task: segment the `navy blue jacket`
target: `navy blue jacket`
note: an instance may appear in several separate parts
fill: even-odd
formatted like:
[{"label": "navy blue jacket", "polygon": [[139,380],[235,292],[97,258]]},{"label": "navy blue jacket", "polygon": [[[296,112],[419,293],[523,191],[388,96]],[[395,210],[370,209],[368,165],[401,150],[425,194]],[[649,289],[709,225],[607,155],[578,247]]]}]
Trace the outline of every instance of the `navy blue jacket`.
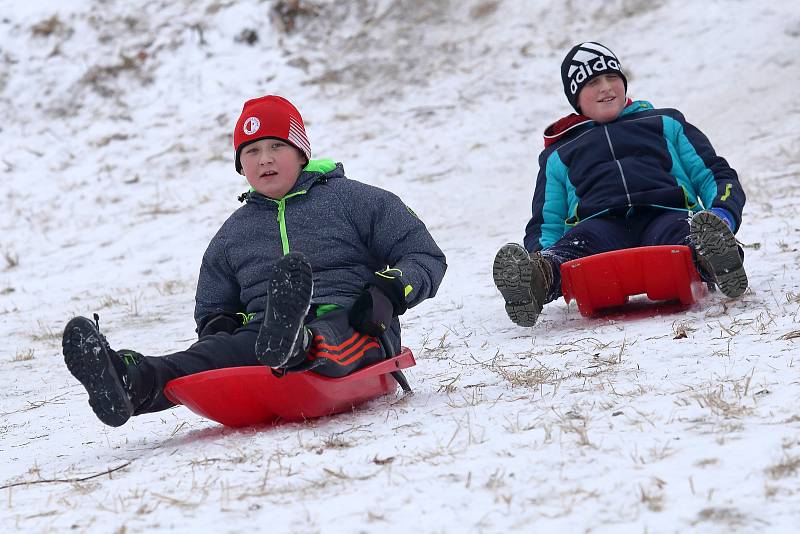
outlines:
[{"label": "navy blue jacket", "polygon": [[545,133],[546,148],[539,156],[539,171],[532,204],[532,217],[526,227],[525,246],[531,252],[551,246],[572,227],[589,218],[601,216],[635,216],[637,207],[693,211],[714,207],[726,208],[733,216],[739,229],[745,197],[736,173],[722,157],[718,156],[704,134],[686,121],[682,114],[674,109],[655,109],[648,101],[630,102],[615,121],[602,124],[574,115],[552,125]]},{"label": "navy blue jacket", "polygon": [[[401,271],[408,308],[434,296],[446,270],[445,257],[420,219],[393,193],[345,177],[342,165],[329,160],[313,160],[300,175],[293,189],[281,199],[274,200],[252,191],[245,195],[246,203],[231,215],[212,239],[203,257],[196,294],[195,319],[199,326],[205,317],[221,312],[254,314],[251,320],[261,320],[266,306],[267,287],[276,261],[290,250],[303,252],[313,268],[313,304],[349,307],[373,278],[375,272],[390,267]],[[399,322],[395,320],[391,330],[399,337]]]}]

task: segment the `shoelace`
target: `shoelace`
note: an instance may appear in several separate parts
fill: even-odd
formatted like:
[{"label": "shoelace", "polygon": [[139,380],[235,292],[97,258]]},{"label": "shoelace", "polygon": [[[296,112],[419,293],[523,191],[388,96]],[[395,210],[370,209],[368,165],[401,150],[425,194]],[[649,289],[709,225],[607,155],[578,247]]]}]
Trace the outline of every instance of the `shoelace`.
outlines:
[{"label": "shoelace", "polygon": [[99,320],[100,318],[98,313],[94,312],[93,317],[98,335],[101,341],[105,346],[106,350],[113,352],[110,347],[106,338],[100,331]]}]

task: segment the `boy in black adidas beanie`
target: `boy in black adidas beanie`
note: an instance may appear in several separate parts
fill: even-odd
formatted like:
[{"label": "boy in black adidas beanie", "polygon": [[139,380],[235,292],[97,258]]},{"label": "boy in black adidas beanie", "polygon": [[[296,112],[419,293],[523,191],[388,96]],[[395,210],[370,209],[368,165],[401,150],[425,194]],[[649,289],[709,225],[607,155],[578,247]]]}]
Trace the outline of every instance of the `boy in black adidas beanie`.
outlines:
[{"label": "boy in black adidas beanie", "polygon": [[619,58],[608,47],[596,42],[582,42],[569,49],[560,67],[564,92],[575,113],[566,116],[544,129],[544,149],[539,158],[539,171],[532,201],[532,215],[526,227],[524,246],[512,243],[503,246],[496,255],[493,267],[494,281],[506,301],[506,310],[511,320],[522,326],[533,326],[546,303],[561,296],[560,265],[566,261],[613,250],[643,246],[685,244],[693,248],[698,268],[705,281],[715,284],[726,297],[742,296],[748,285],[741,251],[733,234],[740,228],[745,196],[736,172],[717,154],[706,136],[675,109],[656,109],[648,101],[633,101],[627,97],[628,81]]}]

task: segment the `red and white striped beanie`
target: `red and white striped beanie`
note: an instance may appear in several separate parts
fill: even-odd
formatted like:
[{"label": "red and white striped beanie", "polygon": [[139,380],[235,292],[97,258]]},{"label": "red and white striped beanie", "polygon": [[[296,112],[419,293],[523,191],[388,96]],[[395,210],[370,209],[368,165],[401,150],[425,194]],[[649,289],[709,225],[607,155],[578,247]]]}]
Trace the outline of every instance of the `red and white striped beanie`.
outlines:
[{"label": "red and white striped beanie", "polygon": [[233,142],[235,150],[235,163],[236,171],[241,174],[241,168],[240,155],[243,148],[249,143],[266,138],[276,138],[287,142],[302,152],[309,161],[311,157],[311,147],[305,131],[303,120],[297,109],[287,99],[273,95],[268,95],[259,98],[248,100],[244,105],[234,131]]}]

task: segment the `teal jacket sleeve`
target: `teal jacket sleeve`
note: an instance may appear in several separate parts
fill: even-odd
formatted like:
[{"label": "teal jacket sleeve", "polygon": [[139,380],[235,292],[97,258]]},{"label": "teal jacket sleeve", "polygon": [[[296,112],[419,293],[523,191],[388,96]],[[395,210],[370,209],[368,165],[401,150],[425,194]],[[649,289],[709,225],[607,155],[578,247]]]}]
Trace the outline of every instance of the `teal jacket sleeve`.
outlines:
[{"label": "teal jacket sleeve", "polygon": [[669,132],[670,141],[675,145],[680,164],[695,189],[704,208],[720,207],[726,210],[734,217],[736,230],[740,227],[746,196],[735,171],[726,160],[718,155],[708,139],[698,128],[687,122],[682,114],[676,110],[671,110],[670,116],[672,124],[665,124]]}]

